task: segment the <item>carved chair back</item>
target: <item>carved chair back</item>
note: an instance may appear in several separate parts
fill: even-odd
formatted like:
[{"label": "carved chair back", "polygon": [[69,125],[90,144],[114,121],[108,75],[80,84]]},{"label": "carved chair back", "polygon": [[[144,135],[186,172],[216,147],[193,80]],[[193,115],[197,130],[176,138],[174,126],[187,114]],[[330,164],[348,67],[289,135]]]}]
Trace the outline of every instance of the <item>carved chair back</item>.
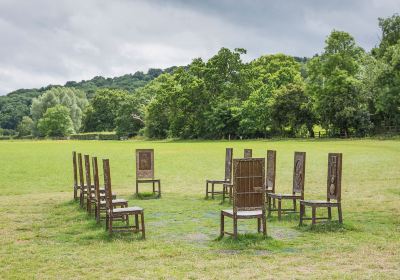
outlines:
[{"label": "carved chair back", "polygon": [[275,189],[276,171],[276,151],[274,150],[268,150],[267,153],[267,162],[266,181],[266,187],[267,191],[274,193],[275,193]]},{"label": "carved chair back", "polygon": [[231,182],[232,178],[232,172],[233,154],[233,149],[231,148],[226,148],[225,166],[225,180],[229,182]]},{"label": "carved chair back", "polygon": [[330,201],[330,199],[334,199],[338,201],[339,203],[341,200],[341,190],[342,168],[342,153],[329,153],[328,156],[328,165],[327,188],[327,200]]},{"label": "carved chair back", "polygon": [[252,149],[244,149],[244,158],[252,158]]},{"label": "carved chair back", "polygon": [[74,186],[77,186],[78,184],[78,177],[77,166],[76,151],[73,151],[72,154],[73,170],[73,174]]},{"label": "carved chair back", "polygon": [[[108,210],[112,209],[112,185],[111,181],[110,170],[109,159],[103,159],[103,171],[104,177],[105,191],[106,209]],[[111,215],[112,214],[111,211],[110,214]]]},{"label": "carved chair back", "polygon": [[293,194],[300,194],[302,199],[304,198],[304,194],[305,176],[306,152],[295,152],[294,157],[293,181]]},{"label": "carved chair back", "polygon": [[154,150],[152,149],[136,149],[136,178],[139,179],[147,179],[149,178],[154,179]]}]

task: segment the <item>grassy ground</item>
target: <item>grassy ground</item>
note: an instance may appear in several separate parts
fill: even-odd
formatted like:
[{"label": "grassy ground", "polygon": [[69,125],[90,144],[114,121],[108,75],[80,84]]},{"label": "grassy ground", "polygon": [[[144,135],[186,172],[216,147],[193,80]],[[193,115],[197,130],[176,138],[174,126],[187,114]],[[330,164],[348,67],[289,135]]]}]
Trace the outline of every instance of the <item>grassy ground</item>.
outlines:
[{"label": "grassy ground", "polygon": [[[7,279],[104,279],[273,279],[323,278],[344,279],[400,279],[400,168],[400,141],[355,140],[349,141],[298,141],[182,142],[18,141],[0,142],[0,279]],[[298,228],[298,215],[285,216],[280,223],[273,217],[267,221],[269,238],[264,239],[255,233],[256,221],[239,221],[240,236],[238,242],[227,237],[218,241],[219,223],[219,211],[230,206],[220,204],[220,199],[204,200],[205,178],[223,178],[225,147],[234,147],[234,156],[241,156],[244,148],[253,148],[253,157],[265,157],[267,149],[277,149],[277,192],[287,192],[291,189],[293,151],[307,151],[305,197],[312,199],[325,198],[326,192],[327,152],[343,152],[343,202],[344,226],[333,223],[314,227],[307,226]],[[139,236],[119,235],[109,238],[103,225],[99,225],[72,201],[72,172],[71,153],[72,149],[110,160],[113,189],[120,197],[129,199],[130,205],[144,206],[147,231],[147,240],[140,240]],[[134,148],[155,148],[156,174],[162,179],[163,195],[161,199],[138,200],[133,197],[135,173]],[[229,218],[225,226],[230,229]]]}]

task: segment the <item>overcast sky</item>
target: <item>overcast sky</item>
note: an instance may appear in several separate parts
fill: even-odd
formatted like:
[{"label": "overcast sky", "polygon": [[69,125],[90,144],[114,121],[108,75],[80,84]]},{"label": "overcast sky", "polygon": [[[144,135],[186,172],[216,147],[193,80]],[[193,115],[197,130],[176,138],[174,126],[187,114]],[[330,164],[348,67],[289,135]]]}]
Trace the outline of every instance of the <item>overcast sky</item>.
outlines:
[{"label": "overcast sky", "polygon": [[50,84],[63,84],[67,81],[89,79],[97,75],[111,77],[139,71],[145,71],[149,68],[164,68],[175,65],[187,65],[195,56],[207,59],[223,47],[235,48],[240,47],[249,50],[244,60],[249,60],[261,55],[280,52],[297,56],[311,56],[322,51],[325,38],[334,29],[346,31],[352,34],[356,40],[364,49],[369,50],[378,43],[380,34],[377,18],[389,16],[400,11],[400,0],[302,0],[249,1],[229,0],[158,1],[98,0],[0,0],[0,95],[19,88],[41,87]]}]

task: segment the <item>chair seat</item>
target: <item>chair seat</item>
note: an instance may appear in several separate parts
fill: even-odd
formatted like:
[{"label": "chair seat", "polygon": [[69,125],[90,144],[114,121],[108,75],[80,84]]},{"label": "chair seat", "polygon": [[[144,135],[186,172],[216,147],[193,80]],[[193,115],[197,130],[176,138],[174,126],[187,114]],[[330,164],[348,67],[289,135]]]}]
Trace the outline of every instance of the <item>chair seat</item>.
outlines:
[{"label": "chair seat", "polygon": [[267,195],[272,198],[281,199],[288,199],[301,198],[301,196],[300,195],[286,194],[272,193],[268,193]]},{"label": "chair seat", "polygon": [[209,179],[205,181],[208,183],[213,183],[222,184],[229,183],[229,181],[227,180],[213,180]]},{"label": "chair seat", "polygon": [[[128,201],[124,199],[113,199],[112,202],[112,204],[124,204],[128,203]],[[106,205],[106,201],[101,201],[100,204],[102,205]]]},{"label": "chair seat", "polygon": [[135,206],[131,207],[121,208],[116,208],[112,210],[113,212],[113,214],[122,214],[134,212],[142,212],[143,210],[143,208]]},{"label": "chair seat", "polygon": [[[249,210],[247,211],[238,211],[237,213],[237,217],[240,218],[244,218],[261,217],[262,215],[262,210]],[[222,212],[228,216],[233,217],[233,210],[231,209],[227,210],[222,210]]]},{"label": "chair seat", "polygon": [[339,202],[335,202],[320,200],[300,200],[300,204],[311,206],[315,206],[318,207],[318,206],[322,207],[327,206],[336,206],[340,204]]}]

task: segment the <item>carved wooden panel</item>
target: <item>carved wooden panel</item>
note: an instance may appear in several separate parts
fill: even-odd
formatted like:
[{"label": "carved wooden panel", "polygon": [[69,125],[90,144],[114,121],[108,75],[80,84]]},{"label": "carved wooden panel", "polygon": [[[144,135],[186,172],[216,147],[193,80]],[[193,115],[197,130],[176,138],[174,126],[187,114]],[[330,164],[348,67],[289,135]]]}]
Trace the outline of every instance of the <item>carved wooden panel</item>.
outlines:
[{"label": "carved wooden panel", "polygon": [[268,150],[267,153],[267,167],[266,182],[266,186],[267,190],[272,190],[273,193],[275,189],[276,169],[276,151],[272,150]]},{"label": "carved wooden panel", "polygon": [[99,177],[98,166],[97,157],[92,157],[92,161],[93,179],[93,183],[95,187],[95,191],[96,197],[99,201],[100,199],[100,192],[99,190],[100,186]]},{"label": "carved wooden panel", "polygon": [[226,148],[225,168],[225,180],[229,181],[230,182],[232,178],[232,169],[233,153],[233,149],[231,148]]},{"label": "carved wooden panel", "polygon": [[234,211],[247,210],[257,210],[264,209],[265,205],[265,158],[252,158],[250,159],[233,159],[233,207]]},{"label": "carved wooden panel", "polygon": [[296,193],[301,193],[304,191],[305,173],[306,153],[304,152],[295,152],[294,157],[294,161],[293,182],[293,192]]},{"label": "carved wooden panel", "polygon": [[105,196],[107,210],[112,208],[112,198],[111,179],[110,171],[109,160],[107,159],[103,159],[103,172],[104,176],[105,192]]},{"label": "carved wooden panel", "polygon": [[91,188],[92,182],[91,175],[90,164],[90,160],[89,155],[84,155],[85,165],[86,183],[88,187],[87,189],[88,191],[89,197],[94,191],[92,187]]},{"label": "carved wooden panel", "polygon": [[79,182],[81,187],[85,186],[84,185],[84,178],[83,171],[82,154],[80,153],[78,153],[78,164],[79,178]]},{"label": "carved wooden panel", "polygon": [[340,153],[329,153],[328,156],[328,166],[327,189],[327,196],[328,200],[331,199],[335,199],[339,201],[340,201],[341,197],[341,188],[342,166],[342,154]]},{"label": "carved wooden panel", "polygon": [[244,149],[244,158],[252,158],[252,149]]},{"label": "carved wooden panel", "polygon": [[136,176],[138,179],[143,178],[154,178],[154,150],[152,149],[137,149],[136,152]]}]

